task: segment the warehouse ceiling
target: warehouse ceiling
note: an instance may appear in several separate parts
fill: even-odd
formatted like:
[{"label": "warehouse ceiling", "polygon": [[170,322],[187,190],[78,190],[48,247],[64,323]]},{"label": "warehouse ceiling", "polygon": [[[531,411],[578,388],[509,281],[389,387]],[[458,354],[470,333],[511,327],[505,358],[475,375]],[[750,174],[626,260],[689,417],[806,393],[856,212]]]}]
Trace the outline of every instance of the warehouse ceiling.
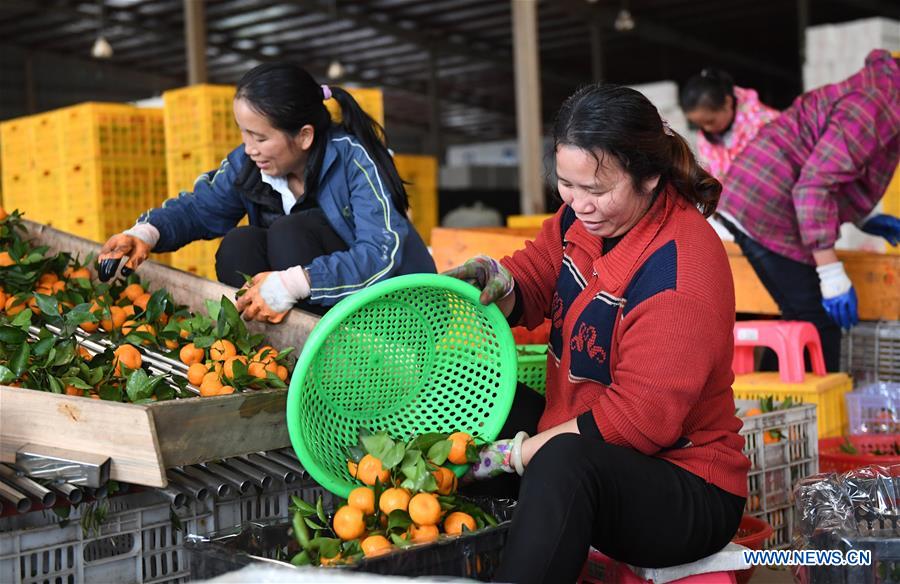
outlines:
[{"label": "warehouse ceiling", "polygon": [[[444,142],[499,139],[515,136],[511,10],[510,0],[206,0],[208,76],[211,83],[235,83],[244,71],[266,60],[289,59],[303,64],[323,82],[329,82],[326,72],[336,60],[344,69],[343,83],[384,87],[387,124],[429,130],[433,120],[430,95],[440,96],[440,120]],[[539,2],[539,29],[544,121],[549,122],[560,102],[578,86],[592,80],[595,72],[612,82],[632,84],[670,79],[681,81],[710,63],[730,70],[741,84],[757,87],[766,101],[784,107],[801,89],[801,69],[798,42],[798,6],[807,6],[810,25],[874,16],[900,17],[900,4],[887,0],[550,0]],[[0,42],[23,49],[91,61],[90,51],[100,29],[115,51],[107,66],[158,76],[170,87],[186,84],[183,0],[0,0]],[[631,11],[635,25],[632,31],[615,30],[616,17],[623,8]],[[602,71],[592,67],[592,34],[602,53]],[[94,99],[108,99],[99,88]]]}]

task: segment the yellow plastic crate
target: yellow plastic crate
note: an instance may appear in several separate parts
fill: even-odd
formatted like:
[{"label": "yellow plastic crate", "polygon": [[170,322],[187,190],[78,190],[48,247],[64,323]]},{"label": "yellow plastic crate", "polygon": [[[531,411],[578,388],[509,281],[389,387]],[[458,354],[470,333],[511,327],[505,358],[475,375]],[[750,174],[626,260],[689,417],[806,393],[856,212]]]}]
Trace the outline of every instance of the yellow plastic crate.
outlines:
[{"label": "yellow plastic crate", "polygon": [[412,223],[426,243],[430,242],[431,230],[438,225],[438,166],[436,158],[432,156],[409,155],[397,154],[394,158],[394,162],[401,178],[409,183],[406,188],[410,203],[410,214]]},{"label": "yellow plastic crate", "polygon": [[0,163],[5,172],[18,174],[28,172],[33,162],[32,155],[33,151],[32,142],[33,136],[31,129],[33,115],[0,123],[0,143],[2,147],[0,151]]},{"label": "yellow plastic crate", "polygon": [[795,402],[809,403],[817,405],[818,431],[820,438],[843,435],[848,423],[844,394],[852,390],[852,380],[846,373],[833,373],[822,376],[807,373],[803,383],[785,383],[780,380],[778,372],[756,372],[736,376],[733,386],[735,399],[759,399],[772,395],[776,401],[783,401],[789,397]]},{"label": "yellow plastic crate", "polygon": [[173,268],[192,273],[196,275],[213,281],[217,280],[215,269],[215,254],[222,239],[202,240],[193,242],[182,248],[169,254],[169,265]]},{"label": "yellow plastic crate", "polygon": [[240,132],[234,120],[233,110],[234,86],[202,84],[168,91],[163,93],[165,138],[167,152],[180,151],[203,147],[217,146],[221,148],[229,147],[232,149],[241,143]]},{"label": "yellow plastic crate", "polygon": [[[383,94],[382,90],[378,88],[359,88],[343,87],[347,92],[351,94],[358,103],[363,111],[378,122],[383,128],[385,124],[384,115]],[[342,119],[339,105],[335,99],[330,99],[325,101],[326,106],[334,121],[339,123]]]},{"label": "yellow plastic crate", "polygon": [[[900,166],[899,164],[888,187],[882,201],[883,205],[883,212],[895,216],[900,216]],[[900,246],[893,246],[886,244],[887,253],[900,255]]]},{"label": "yellow plastic crate", "polygon": [[195,182],[201,174],[218,169],[222,162],[227,156],[231,148],[225,145],[221,145],[176,151],[170,151],[166,154],[167,188],[168,195],[173,197],[184,191],[192,191]]},{"label": "yellow plastic crate", "polygon": [[89,102],[55,111],[59,121],[63,154],[62,161],[67,164],[98,158],[109,160],[148,161],[149,152],[147,144],[147,125],[161,125],[160,113],[151,109],[144,109],[122,104]]},{"label": "yellow plastic crate", "polygon": [[540,228],[545,220],[553,216],[552,214],[539,214],[537,215],[512,215],[507,218],[507,227],[514,228]]}]

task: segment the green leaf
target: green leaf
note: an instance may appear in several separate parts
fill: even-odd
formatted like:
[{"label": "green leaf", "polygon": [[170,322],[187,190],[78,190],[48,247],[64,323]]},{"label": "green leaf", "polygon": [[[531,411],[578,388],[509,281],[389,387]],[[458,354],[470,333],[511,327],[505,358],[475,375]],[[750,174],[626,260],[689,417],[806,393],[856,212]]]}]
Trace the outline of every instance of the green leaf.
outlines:
[{"label": "green leaf", "polygon": [[428,460],[437,465],[443,465],[450,453],[452,446],[452,442],[449,440],[442,440],[435,443],[429,448],[427,455]]},{"label": "green leaf", "polygon": [[302,566],[311,565],[311,559],[307,551],[305,550],[295,555],[292,559],[290,563],[296,566]]},{"label": "green leaf", "polygon": [[164,289],[160,289],[153,292],[147,304],[147,319],[153,322],[159,319],[160,315],[164,312],[168,304],[168,292]]},{"label": "green leaf", "polygon": [[78,377],[67,376],[62,378],[62,382],[66,385],[75,387],[79,389],[86,390],[92,389],[92,385],[87,383]]},{"label": "green leaf", "polygon": [[10,368],[18,378],[27,368],[29,359],[31,352],[31,345],[27,343],[23,343],[14,355],[10,362]]},{"label": "green leaf", "polygon": [[326,515],[324,509],[323,501],[321,496],[318,496],[316,504],[316,512],[317,516],[324,524],[328,525],[328,520]]},{"label": "green leaf", "polygon": [[405,455],[406,449],[405,444],[401,443],[396,443],[384,456],[381,460],[384,468],[391,469],[401,463]]},{"label": "green leaf", "polygon": [[449,434],[443,433],[432,432],[430,433],[421,434],[409,442],[408,447],[410,449],[415,449],[426,452],[435,444],[448,438]]},{"label": "green leaf", "polygon": [[0,343],[15,345],[18,345],[24,343],[28,336],[26,332],[10,325],[0,326]]},{"label": "green leaf", "polygon": [[44,315],[45,317],[49,318],[54,317],[59,318],[59,305],[58,301],[55,297],[49,296],[43,294],[35,293],[36,302],[38,307]]},{"label": "green leaf", "polygon": [[15,317],[11,323],[11,325],[18,328],[22,328],[27,329],[31,324],[31,320],[33,316],[33,312],[30,308],[26,308]]},{"label": "green leaf", "polygon": [[399,548],[405,548],[414,545],[413,542],[401,537],[401,535],[395,533],[391,533],[390,536],[391,541]]},{"label": "green leaf", "polygon": [[385,458],[389,450],[394,447],[394,441],[384,432],[378,432],[370,435],[361,437],[362,444],[368,453],[381,460]]},{"label": "green leaf", "polygon": [[155,387],[164,380],[164,376],[157,376],[149,377],[143,369],[137,369],[129,375],[126,385],[126,392],[131,402],[144,399],[148,399],[153,395]]},{"label": "green leaf", "polygon": [[175,399],[176,393],[174,389],[170,385],[160,383],[154,390],[156,396],[159,401],[165,401]]},{"label": "green leaf", "polygon": [[122,402],[122,393],[120,389],[107,384],[100,386],[98,393],[102,400],[111,401]]},{"label": "green leaf", "polygon": [[295,508],[305,515],[312,515],[316,513],[316,509],[311,505],[296,495],[292,495],[291,500]]},{"label": "green leaf", "polygon": [[221,307],[220,303],[213,300],[207,299],[205,302],[209,318],[213,320],[217,320]]},{"label": "green leaf", "polygon": [[209,348],[216,340],[216,336],[202,336],[194,338],[194,343],[195,347],[203,349]]},{"label": "green leaf", "polygon": [[47,378],[50,389],[53,393],[60,394],[64,393],[64,387],[60,380],[55,377],[49,374]]},{"label": "green leaf", "polygon": [[347,448],[348,459],[349,459],[358,464],[365,455],[365,451],[361,447],[354,445]]},{"label": "green leaf", "polygon": [[61,366],[70,363],[75,358],[76,352],[76,345],[72,342],[65,342],[67,343],[62,343],[56,346],[56,354],[52,359],[53,366]]},{"label": "green leaf", "polygon": [[0,385],[5,385],[13,381],[17,378],[16,374],[6,366],[0,363]]},{"label": "green leaf", "polygon": [[36,356],[41,357],[45,356],[49,353],[51,348],[55,345],[56,339],[52,337],[48,337],[39,341],[33,345],[32,350],[32,354]]},{"label": "green leaf", "polygon": [[400,509],[396,509],[390,513],[388,517],[388,524],[387,529],[390,531],[396,529],[401,529],[404,531],[413,523],[407,511],[404,511]]},{"label": "green leaf", "polygon": [[328,528],[320,524],[309,517],[305,517],[304,520],[307,525],[314,530],[318,530],[317,531],[326,529]]},{"label": "green leaf", "polygon": [[338,555],[341,551],[342,546],[340,539],[332,538],[316,538],[319,542],[319,546],[320,557],[328,558],[332,558]]}]

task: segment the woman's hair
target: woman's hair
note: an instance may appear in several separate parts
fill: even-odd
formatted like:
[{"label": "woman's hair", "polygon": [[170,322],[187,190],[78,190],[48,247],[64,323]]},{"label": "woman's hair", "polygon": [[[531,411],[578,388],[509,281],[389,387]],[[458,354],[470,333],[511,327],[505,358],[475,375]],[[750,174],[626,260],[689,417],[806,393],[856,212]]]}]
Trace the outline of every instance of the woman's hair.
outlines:
[{"label": "woman's hair", "polygon": [[598,161],[604,156],[613,156],[631,178],[636,189],[647,180],[659,176],[660,180],[653,194],[660,193],[666,184],[671,184],[680,195],[696,206],[707,217],[715,211],[722,187],[719,182],[699,166],[687,143],[664,123],[655,106],[642,94],[635,90],[622,86],[594,84],[582,88],[564,102],[557,116],[554,127],[554,152],[561,146],[572,146],[593,154]]},{"label": "woman's hair", "polygon": [[725,106],[726,98],[730,95],[734,100],[734,83],[732,77],[725,71],[713,68],[707,68],[689,79],[681,88],[679,98],[680,107],[685,112],[690,112],[702,107],[715,111],[721,109]]},{"label": "woman's hair", "polygon": [[[326,96],[324,90],[308,72],[296,64],[285,62],[272,62],[262,64],[248,71],[238,83],[235,99],[243,99],[256,111],[265,117],[273,127],[293,137],[306,125],[312,125],[315,131],[306,167],[305,185],[308,192],[317,192],[318,180],[325,153],[328,130],[332,123],[330,115],[323,102]],[[341,108],[343,128],[357,139],[369,155],[390,192],[395,209],[405,214],[409,206],[407,193],[388,150],[383,128],[362,109],[350,93],[339,87],[332,86],[328,89]]]}]

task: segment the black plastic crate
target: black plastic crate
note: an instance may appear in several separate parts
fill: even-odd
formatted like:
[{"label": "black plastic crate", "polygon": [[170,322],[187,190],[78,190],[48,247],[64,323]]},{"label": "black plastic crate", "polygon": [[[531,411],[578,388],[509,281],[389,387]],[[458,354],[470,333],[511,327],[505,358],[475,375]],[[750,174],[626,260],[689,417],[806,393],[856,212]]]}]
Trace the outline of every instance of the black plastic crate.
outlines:
[{"label": "black plastic crate", "polygon": [[[475,500],[477,504],[495,516],[500,524],[479,531],[442,539],[432,543],[414,546],[377,557],[364,559],[354,564],[323,568],[366,572],[383,575],[408,576],[454,576],[490,580],[499,564],[500,556],[504,547],[515,502],[507,500]],[[205,537],[190,537],[185,545],[191,559],[191,576],[193,580],[207,579],[242,568],[253,563],[274,561],[283,562],[285,566],[292,567],[288,562],[300,549],[290,532],[290,521],[282,520],[277,522],[260,523],[256,522]]]}]

